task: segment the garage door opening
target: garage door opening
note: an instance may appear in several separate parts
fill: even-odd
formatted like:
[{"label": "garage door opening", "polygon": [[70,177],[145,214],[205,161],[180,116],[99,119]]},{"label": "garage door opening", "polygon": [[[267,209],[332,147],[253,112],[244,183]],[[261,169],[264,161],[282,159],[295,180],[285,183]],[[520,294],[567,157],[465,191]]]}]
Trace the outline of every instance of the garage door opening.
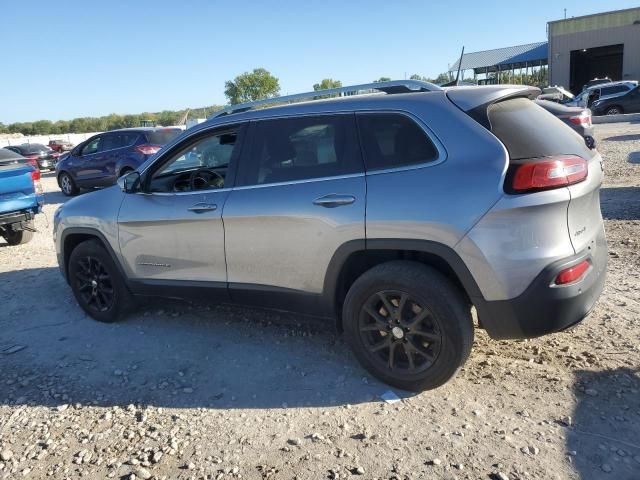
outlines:
[{"label": "garage door opening", "polygon": [[614,81],[622,79],[623,56],[624,44],[614,45],[571,51],[570,60],[570,90],[575,94],[579,93],[587,82],[595,78],[599,78],[608,77]]}]

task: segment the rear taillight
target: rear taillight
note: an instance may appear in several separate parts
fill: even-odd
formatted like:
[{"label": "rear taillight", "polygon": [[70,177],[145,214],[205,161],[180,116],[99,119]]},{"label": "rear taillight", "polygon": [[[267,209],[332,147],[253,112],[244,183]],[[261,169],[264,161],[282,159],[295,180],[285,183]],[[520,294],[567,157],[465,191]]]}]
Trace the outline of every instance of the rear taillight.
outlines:
[{"label": "rear taillight", "polygon": [[562,270],[557,276],[555,280],[555,285],[565,285],[576,282],[582,279],[589,268],[590,264],[588,260],[583,260],[583,261],[572,267]]},{"label": "rear taillight", "polygon": [[587,127],[592,127],[592,119],[591,114],[589,110],[585,110],[579,115],[573,116],[569,118],[570,122],[576,125],[581,125]]},{"label": "rear taillight", "polygon": [[161,146],[153,145],[139,145],[134,148],[137,152],[138,152],[145,155],[152,155],[158,152],[161,148]]},{"label": "rear taillight", "polygon": [[555,156],[542,159],[530,159],[520,163],[512,165],[509,172],[507,190],[511,193],[523,193],[533,191],[545,190],[562,187],[582,182],[587,178],[588,170],[588,164],[586,160],[577,156]]},{"label": "rear taillight", "polygon": [[40,169],[36,169],[31,172],[31,177],[35,193],[38,194],[43,194],[43,188],[40,181],[41,177]]}]

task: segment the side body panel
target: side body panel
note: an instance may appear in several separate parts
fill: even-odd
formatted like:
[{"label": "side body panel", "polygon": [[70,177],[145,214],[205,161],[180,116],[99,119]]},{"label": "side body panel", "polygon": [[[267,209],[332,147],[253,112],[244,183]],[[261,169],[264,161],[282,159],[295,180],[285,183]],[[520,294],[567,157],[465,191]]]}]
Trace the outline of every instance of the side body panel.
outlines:
[{"label": "side body panel", "polygon": [[[366,189],[364,174],[338,178],[318,179],[301,182],[237,188],[232,191],[224,210],[224,218],[229,282],[267,286],[322,294],[327,268],[335,252],[342,244],[354,239],[363,239],[365,235],[364,219],[365,215]],[[313,204],[316,199],[331,194],[355,196],[355,203],[332,208]]]},{"label": "side body panel", "polygon": [[367,240],[399,238],[410,240],[425,240],[439,243],[453,249],[464,236],[501,197],[501,184],[507,165],[506,152],[500,143],[480,125],[458,109],[443,95],[429,97],[423,101],[397,105],[399,111],[410,111],[423,127],[428,127],[427,133],[445,147],[441,159],[424,165],[379,172],[368,172],[367,177]]},{"label": "side body panel", "polygon": [[[221,215],[229,190],[194,192],[167,194],[126,194],[118,217],[119,231],[119,245],[123,260],[123,266],[130,279],[148,279],[178,281],[194,281],[227,282],[224,245],[224,230]],[[215,205],[215,210],[198,213],[189,209],[199,203]]]}]

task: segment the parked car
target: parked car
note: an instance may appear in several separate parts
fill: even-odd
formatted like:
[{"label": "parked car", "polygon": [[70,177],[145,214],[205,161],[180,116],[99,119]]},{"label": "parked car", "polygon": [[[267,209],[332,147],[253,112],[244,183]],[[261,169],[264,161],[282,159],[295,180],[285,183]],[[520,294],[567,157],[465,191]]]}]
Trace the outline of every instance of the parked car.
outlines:
[{"label": "parked car", "polygon": [[609,83],[613,82],[612,81],[609,77],[604,77],[602,78],[595,78],[589,81],[584,85],[582,89],[583,91],[589,88],[597,85],[601,85]]},{"label": "parked car", "polygon": [[48,144],[49,147],[53,150],[61,153],[63,152],[72,150],[74,146],[71,142],[63,140],[50,140]]},{"label": "parked car", "polygon": [[59,153],[42,144],[34,143],[27,143],[19,145],[3,147],[12,151],[30,160],[35,160],[39,168],[50,170],[54,169],[60,155]]},{"label": "parked car", "polygon": [[570,92],[560,86],[550,86],[542,89],[542,94],[537,99],[543,100],[547,100],[559,103],[564,103],[573,99],[574,95]]},{"label": "parked car", "polygon": [[583,137],[588,148],[593,149],[596,145],[593,128],[591,111],[586,108],[565,106],[552,101],[542,100],[538,97],[534,102],[561,120]]},{"label": "parked car", "polygon": [[592,110],[595,115],[611,115],[636,113],[640,113],[640,87],[636,86],[635,88],[625,93],[618,96],[601,98],[593,102],[592,106]]},{"label": "parked car", "polygon": [[43,201],[43,191],[40,182],[40,172],[35,161],[27,159],[8,149],[0,149],[0,235],[11,245],[17,245],[26,243],[31,240],[35,230],[33,222],[35,215],[41,212]]},{"label": "parked car", "polygon": [[582,92],[571,100],[563,103],[568,106],[574,106],[590,108],[594,102],[600,99],[607,99],[617,97],[629,92],[638,86],[638,81],[623,81],[621,82],[612,82],[600,85],[597,85],[590,87]]},{"label": "parked car", "polygon": [[103,187],[113,185],[118,177],[137,168],[149,158],[158,152],[164,144],[176,137],[183,130],[175,128],[134,128],[117,130],[96,135],[75,147],[69,154],[59,161],[56,170],[58,183],[63,193],[68,196],[76,195],[81,188]]},{"label": "parked car", "polygon": [[[475,333],[470,308],[475,307],[479,323],[494,339],[529,338],[563,330],[581,321],[593,307],[603,288],[608,255],[599,199],[603,175],[600,155],[562,122],[531,101],[541,92],[531,87],[460,87],[445,89],[429,83],[407,80],[352,86],[231,106],[174,139],[137,170],[119,178],[116,186],[67,201],[54,215],[54,236],[59,266],[79,305],[94,319],[111,323],[125,314],[134,295],[162,295],[272,307],[333,318],[362,365],[378,378],[400,389],[417,390],[438,387],[453,377],[469,356]],[[387,94],[357,95],[264,108],[269,102],[284,103],[331,94],[374,89]]]}]

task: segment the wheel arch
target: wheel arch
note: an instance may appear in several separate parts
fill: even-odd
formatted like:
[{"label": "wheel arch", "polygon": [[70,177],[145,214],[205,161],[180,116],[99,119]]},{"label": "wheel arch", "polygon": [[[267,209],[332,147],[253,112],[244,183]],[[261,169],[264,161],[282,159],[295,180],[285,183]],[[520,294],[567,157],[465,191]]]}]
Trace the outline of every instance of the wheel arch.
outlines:
[{"label": "wheel arch", "polygon": [[68,282],[68,266],[71,253],[80,243],[92,240],[97,240],[105,249],[111,257],[123,279],[127,278],[115,252],[102,233],[97,230],[91,228],[71,227],[63,231],[61,238],[61,249],[63,264],[63,273]]},{"label": "wheel arch", "polygon": [[374,239],[372,240],[356,240],[345,243],[335,253],[329,265],[324,284],[324,295],[336,319],[338,329],[342,331],[341,309],[344,299],[349,288],[357,278],[370,269],[380,264],[395,260],[407,260],[430,266],[451,280],[467,298],[469,304],[474,304],[478,300],[484,299],[474,278],[458,254],[451,248],[438,242],[423,240],[389,239]]}]

